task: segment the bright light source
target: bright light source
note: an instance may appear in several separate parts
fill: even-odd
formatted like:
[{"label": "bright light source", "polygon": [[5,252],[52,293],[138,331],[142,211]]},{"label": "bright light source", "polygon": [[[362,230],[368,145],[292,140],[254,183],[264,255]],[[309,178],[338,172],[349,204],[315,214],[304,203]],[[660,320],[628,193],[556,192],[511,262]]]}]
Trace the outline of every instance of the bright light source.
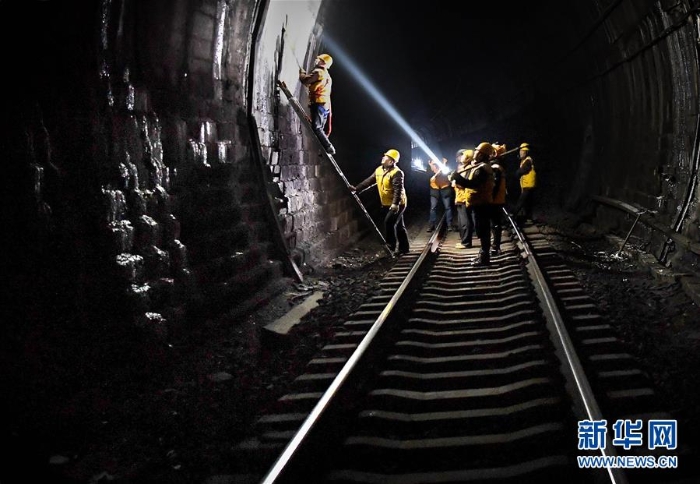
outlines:
[{"label": "bright light source", "polygon": [[[419,147],[432,159],[437,160],[438,158],[435,154],[388,101],[376,88],[373,84],[360,70],[354,61],[328,36],[324,35],[323,41],[329,46],[334,58],[342,63],[357,80],[360,84],[374,99],[394,120],[412,140]],[[439,166],[443,167],[442,163],[438,162]]]},{"label": "bright light source", "polygon": [[412,163],[413,168],[419,171],[427,171],[422,159],[418,158],[413,158]]},{"label": "bright light source", "polygon": [[436,165],[442,173],[447,174],[449,174],[451,170],[442,162],[437,159],[431,159],[430,163]]}]

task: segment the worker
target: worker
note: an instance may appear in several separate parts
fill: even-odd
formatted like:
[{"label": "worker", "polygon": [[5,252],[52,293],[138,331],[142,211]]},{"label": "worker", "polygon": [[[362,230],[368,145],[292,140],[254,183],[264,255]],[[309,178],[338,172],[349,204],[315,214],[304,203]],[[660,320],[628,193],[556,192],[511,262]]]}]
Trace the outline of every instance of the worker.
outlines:
[{"label": "worker", "polygon": [[520,211],[523,210],[526,220],[532,221],[533,214],[534,191],[537,183],[534,161],[530,155],[530,148],[528,143],[523,143],[520,145],[519,156],[521,162],[516,174],[519,178],[521,191],[520,195],[514,208],[511,215],[513,217],[517,217]]},{"label": "worker", "polygon": [[359,191],[376,183],[378,189],[381,205],[386,211],[384,222],[385,237],[388,248],[395,256],[400,256],[409,252],[409,240],[403,217],[407,204],[407,197],[404,185],[404,172],[397,166],[400,156],[399,150],[389,149],[384,153],[380,165],[373,174],[356,186],[349,185],[349,189],[353,192]]},{"label": "worker", "polygon": [[474,150],[474,159],[464,174],[455,172],[452,177],[456,185],[466,189],[466,196],[465,205],[473,207],[476,233],[481,245],[479,253],[471,264],[475,266],[490,266],[490,230],[491,206],[493,198],[494,180],[493,171],[489,162],[493,154],[493,146],[487,142],[481,142]]},{"label": "worker", "polygon": [[472,241],[475,225],[473,208],[467,204],[467,188],[457,184],[454,179],[456,175],[465,176],[473,160],[473,150],[469,149],[460,149],[457,153],[457,161],[458,167],[450,176],[451,182],[455,195],[455,205],[457,210],[460,239],[460,241],[454,246],[459,249],[471,248],[473,246]]},{"label": "worker", "polygon": [[315,58],[315,67],[308,75],[305,70],[300,68],[299,73],[299,78],[302,84],[308,87],[309,104],[311,116],[311,121],[314,132],[317,136],[324,148],[329,154],[334,155],[336,152],[328,137],[330,135],[332,118],[331,99],[332,83],[332,79],[328,71],[334,61],[331,56],[327,54],[321,54]]},{"label": "worker", "polygon": [[442,166],[435,160],[429,159],[429,165],[433,174],[430,179],[430,203],[429,224],[427,232],[432,232],[436,229],[438,207],[440,200],[444,207],[447,229],[451,230],[453,217],[452,208],[452,192],[451,183],[448,178],[448,174],[443,171],[443,167],[447,167],[447,160],[443,158]]},{"label": "worker", "polygon": [[503,216],[507,193],[505,168],[499,158],[507,151],[506,144],[493,144],[494,150],[494,154],[490,162],[494,175],[494,179],[493,200],[491,208],[491,228],[493,239],[490,252],[491,255],[499,255],[502,235]]}]

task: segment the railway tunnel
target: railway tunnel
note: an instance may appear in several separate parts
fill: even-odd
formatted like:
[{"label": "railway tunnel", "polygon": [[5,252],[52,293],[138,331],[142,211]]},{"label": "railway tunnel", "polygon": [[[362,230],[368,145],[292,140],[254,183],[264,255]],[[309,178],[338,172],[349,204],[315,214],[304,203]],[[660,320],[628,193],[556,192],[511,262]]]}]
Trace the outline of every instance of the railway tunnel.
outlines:
[{"label": "railway tunnel", "polygon": [[[183,341],[196,346],[202,327],[224,325],[252,333],[248,316],[308,275],[312,269],[376,234],[315,139],[276,85],[283,80],[304,106],[308,96],[298,80],[298,68],[310,69],[315,56],[325,51],[334,56],[332,139],[341,173],[354,183],[371,174],[388,148],[400,150],[410,204],[408,222],[425,223],[428,203],[425,174],[412,170],[411,159],[427,156],[416,143],[416,137],[453,163],[456,150],[487,140],[512,146],[530,142],[541,178],[537,202],[542,212],[561,210],[622,238],[639,214],[634,236],[660,265],[685,272],[692,293],[700,252],[697,177],[700,160],[698,102],[698,3],[691,1],[592,0],[569,5],[549,1],[537,6],[460,8],[414,2],[218,0],[107,0],[66,4],[50,0],[17,7],[0,2],[7,83],[3,104],[2,154],[9,169],[4,179],[6,313],[3,336],[3,385],[10,395],[3,431],[17,446],[18,462],[34,462],[42,432],[61,434],[72,419],[58,419],[48,429],[30,423],[36,415],[73,415],[79,407],[108,408],[100,384],[144,386],[154,374],[169,369]],[[379,224],[376,193],[369,192],[361,198]],[[358,77],[364,74],[383,99],[370,94]],[[413,136],[390,114],[397,111],[413,132]],[[518,162],[511,157],[506,167],[513,173]]]}]

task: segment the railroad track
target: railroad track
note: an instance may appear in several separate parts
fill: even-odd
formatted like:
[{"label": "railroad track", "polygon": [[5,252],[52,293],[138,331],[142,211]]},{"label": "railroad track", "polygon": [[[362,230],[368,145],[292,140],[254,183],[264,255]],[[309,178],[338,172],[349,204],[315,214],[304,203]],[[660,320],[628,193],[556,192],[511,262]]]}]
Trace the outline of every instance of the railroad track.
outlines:
[{"label": "railroad track", "polygon": [[[521,231],[513,224],[502,254],[493,258],[490,267],[471,267],[469,263],[479,249],[453,249],[458,234],[441,231],[412,244],[419,248],[400,258],[381,282],[381,292],[347,318],[342,331],[307,366],[305,373],[296,379],[289,393],[278,401],[275,410],[257,421],[257,435],[236,448],[237,471],[246,473],[250,482],[357,482],[380,483],[463,482],[595,482],[673,482],[679,472],[659,470],[580,469],[577,456],[645,456],[654,454],[646,445],[626,448],[613,444],[612,422],[621,420],[638,421],[673,419],[657,405],[649,380],[607,325],[576,279],[533,225]],[[609,425],[601,449],[579,449],[579,422],[601,422],[604,418]],[[655,453],[682,459],[683,449],[663,449]]]}]

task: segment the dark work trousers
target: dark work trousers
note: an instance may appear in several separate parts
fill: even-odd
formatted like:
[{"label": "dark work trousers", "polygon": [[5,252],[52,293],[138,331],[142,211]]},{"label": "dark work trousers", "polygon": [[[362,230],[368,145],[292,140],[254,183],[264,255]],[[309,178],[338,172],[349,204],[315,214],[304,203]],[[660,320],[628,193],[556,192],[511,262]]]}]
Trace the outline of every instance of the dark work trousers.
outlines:
[{"label": "dark work trousers", "polygon": [[533,215],[534,191],[536,190],[533,188],[522,188],[521,192],[515,207],[512,212],[514,217],[518,215],[521,210],[523,210],[526,219],[532,219]]},{"label": "dark work trousers", "polygon": [[326,150],[331,146],[330,142],[324,131],[325,126],[328,119],[329,111],[321,104],[311,104],[310,106],[311,118],[313,130]]},{"label": "dark work trousers", "polygon": [[502,236],[503,214],[503,209],[504,205],[500,204],[492,204],[491,207],[491,228],[493,236],[493,247],[496,249],[500,249],[501,240]]},{"label": "dark work trousers", "polygon": [[390,207],[384,207],[387,211],[387,213],[384,221],[385,229],[385,236],[386,242],[390,250],[395,251],[398,238],[398,252],[409,252],[409,240],[403,217],[406,206],[404,205],[399,205],[399,210],[395,213],[388,209]]},{"label": "dark work trousers", "polygon": [[476,226],[476,234],[481,243],[480,254],[488,261],[490,257],[489,251],[490,249],[490,241],[491,235],[490,231],[491,219],[491,204],[486,205],[478,205],[473,207],[474,215]]},{"label": "dark work trousers", "polygon": [[431,227],[435,227],[437,222],[438,206],[441,200],[444,207],[448,231],[452,225],[453,213],[452,215],[451,196],[453,189],[450,187],[439,189],[430,188],[430,200],[431,204],[429,218],[429,223]]},{"label": "dark work trousers", "polygon": [[456,204],[458,218],[460,238],[460,242],[465,245],[472,244],[472,240],[475,227],[475,221],[473,207],[468,207],[463,203]]}]

